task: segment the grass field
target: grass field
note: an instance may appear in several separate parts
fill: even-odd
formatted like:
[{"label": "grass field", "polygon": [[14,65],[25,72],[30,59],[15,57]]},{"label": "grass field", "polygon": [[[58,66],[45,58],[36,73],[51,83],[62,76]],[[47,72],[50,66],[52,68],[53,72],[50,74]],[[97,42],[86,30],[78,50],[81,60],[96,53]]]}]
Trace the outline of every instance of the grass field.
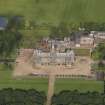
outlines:
[{"label": "grass field", "polygon": [[[36,43],[35,42],[36,39],[43,36],[49,36],[50,32],[50,29],[52,25],[57,25],[62,22],[67,23],[67,24],[70,28],[73,26],[78,27],[79,23],[82,22],[94,21],[97,22],[105,22],[105,0],[0,0],[0,15],[11,15],[9,16],[21,15],[25,17],[26,22],[28,22],[30,21],[37,24],[37,26],[41,26],[44,25],[44,27],[38,27],[34,29],[30,30],[22,30],[23,38],[24,39],[22,48],[23,47],[29,47],[33,48]],[[48,28],[47,26],[45,30],[45,24],[47,24]]]},{"label": "grass field", "polygon": [[56,81],[55,88],[55,92],[59,92],[63,90],[75,90],[76,89],[80,91],[80,92],[93,91],[103,92],[104,89],[102,88],[104,88],[103,83],[104,82],[98,81],[94,81],[82,80],[78,80],[64,79],[57,79]]},{"label": "grass field", "polygon": [[39,78],[31,78],[27,79],[29,78],[21,79],[23,78],[18,79],[14,79],[12,76],[12,71],[5,68],[6,69],[2,69],[2,67],[0,67],[0,89],[5,88],[14,88],[29,89],[35,89],[40,91],[44,91],[47,92],[48,82],[48,80],[47,79]]},{"label": "grass field", "polygon": [[87,49],[75,48],[77,49],[73,49],[75,53],[76,56],[90,56],[90,51],[91,50]]},{"label": "grass field", "polygon": [[62,21],[65,21],[69,23],[77,23],[85,21],[96,21],[101,22],[105,21],[105,0],[0,0],[0,14],[16,14],[23,15],[28,19],[33,20],[38,23],[47,23],[56,24]]},{"label": "grass field", "polygon": [[[41,91],[43,91],[47,92],[48,86],[48,79],[38,78],[26,78],[14,79],[12,76],[12,71],[7,69],[8,68],[5,68],[0,65],[0,89],[5,88],[13,88],[28,89],[35,89]],[[56,93],[63,90],[73,90],[77,89],[82,92],[87,91],[97,91],[102,92],[103,90],[103,82],[97,81],[91,81],[79,80],[63,79],[57,79],[55,85],[55,91]]]}]

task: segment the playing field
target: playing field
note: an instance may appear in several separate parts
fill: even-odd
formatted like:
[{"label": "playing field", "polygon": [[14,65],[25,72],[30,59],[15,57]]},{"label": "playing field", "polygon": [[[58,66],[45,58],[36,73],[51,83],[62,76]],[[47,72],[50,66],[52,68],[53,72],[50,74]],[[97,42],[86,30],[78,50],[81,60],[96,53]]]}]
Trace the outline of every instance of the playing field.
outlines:
[{"label": "playing field", "polygon": [[33,20],[38,23],[47,23],[56,24],[62,21],[66,21],[68,23],[77,23],[85,21],[96,21],[101,22],[105,21],[105,0],[0,0],[0,14],[14,14],[23,15],[28,19]]}]

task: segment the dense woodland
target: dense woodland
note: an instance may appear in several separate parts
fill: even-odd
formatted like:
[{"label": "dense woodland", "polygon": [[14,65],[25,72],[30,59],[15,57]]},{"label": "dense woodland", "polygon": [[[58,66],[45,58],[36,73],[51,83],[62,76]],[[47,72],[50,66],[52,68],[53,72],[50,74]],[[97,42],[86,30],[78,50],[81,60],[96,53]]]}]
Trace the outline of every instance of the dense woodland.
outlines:
[{"label": "dense woodland", "polygon": [[[46,94],[43,92],[39,92],[33,89],[28,90],[14,89],[9,88],[7,89],[0,90],[0,105],[45,105],[46,99]],[[101,93],[95,92],[91,92],[81,93],[76,90],[74,91],[63,91],[59,93],[54,95],[52,99],[52,105],[104,105],[105,103],[104,104],[105,95]]]},{"label": "dense woodland", "polygon": [[6,28],[4,29],[6,30],[0,30],[0,53],[1,59],[3,57],[7,57],[11,55],[12,52],[18,48],[19,48],[20,43],[22,38],[22,34],[19,32],[19,28],[23,25],[21,25],[21,20],[17,17],[13,16],[15,17],[12,17],[10,18]]},{"label": "dense woodland", "polygon": [[44,105],[44,104],[46,101],[46,96],[44,92],[39,92],[33,89],[28,90],[14,89],[9,88],[7,89],[0,90],[0,105]]},{"label": "dense woodland", "polygon": [[93,92],[81,93],[77,91],[63,91],[59,93],[54,95],[52,99],[52,105],[104,105],[105,103],[104,101],[105,97],[104,95],[96,92]]}]

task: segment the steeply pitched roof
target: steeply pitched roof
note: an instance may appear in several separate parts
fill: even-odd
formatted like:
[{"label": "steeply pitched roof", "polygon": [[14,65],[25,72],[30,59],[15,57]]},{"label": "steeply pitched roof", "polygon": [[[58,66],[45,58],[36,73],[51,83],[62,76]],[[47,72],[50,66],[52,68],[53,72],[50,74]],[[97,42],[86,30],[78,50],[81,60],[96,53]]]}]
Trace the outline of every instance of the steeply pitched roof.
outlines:
[{"label": "steeply pitched roof", "polygon": [[6,28],[7,27],[7,23],[8,23],[5,17],[0,17],[0,28]]}]

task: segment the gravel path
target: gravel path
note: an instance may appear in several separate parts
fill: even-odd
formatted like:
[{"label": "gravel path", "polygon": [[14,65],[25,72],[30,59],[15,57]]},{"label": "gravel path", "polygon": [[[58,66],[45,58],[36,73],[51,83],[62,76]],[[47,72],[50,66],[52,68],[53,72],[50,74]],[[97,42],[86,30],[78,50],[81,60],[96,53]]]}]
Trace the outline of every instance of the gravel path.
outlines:
[{"label": "gravel path", "polygon": [[46,105],[51,105],[51,100],[54,93],[54,89],[55,81],[55,75],[51,74],[49,76],[49,83],[48,88],[47,101]]}]

